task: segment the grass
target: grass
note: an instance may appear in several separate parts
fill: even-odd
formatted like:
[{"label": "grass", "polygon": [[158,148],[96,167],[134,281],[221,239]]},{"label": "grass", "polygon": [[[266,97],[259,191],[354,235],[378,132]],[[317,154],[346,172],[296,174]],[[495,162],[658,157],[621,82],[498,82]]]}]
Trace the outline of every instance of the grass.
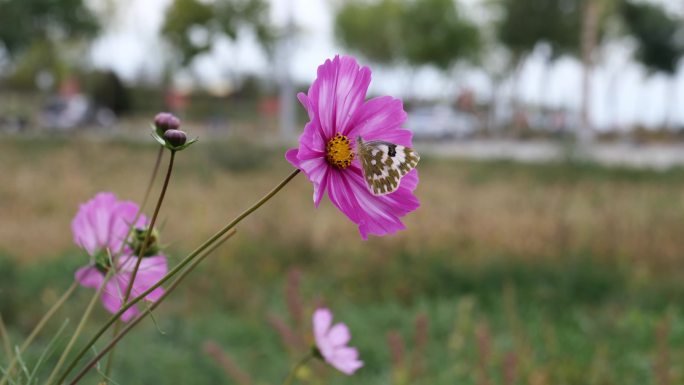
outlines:
[{"label": "grass", "polygon": [[[307,320],[316,304],[325,303],[350,326],[367,366],[352,379],[316,365],[299,380],[312,384],[675,384],[684,382],[684,286],[681,282],[684,220],[684,170],[655,171],[608,168],[582,163],[558,163],[539,165],[426,158],[421,162],[420,209],[405,219],[408,230],[391,237],[361,241],[354,226],[326,201],[317,211],[311,205],[311,187],[304,177],[298,177],[277,197],[239,227],[239,234],[201,267],[156,315],[158,324],[147,322],[121,345],[113,378],[119,383],[238,383],[234,368],[229,373],[204,352],[206,340],[218,344],[228,360],[252,377],[253,384],[277,384],[310,342]],[[5,173],[0,191],[0,309],[16,341],[30,329],[50,303],[68,286],[75,270],[86,258],[72,245],[69,224],[78,204],[101,190],[110,190],[127,199],[139,200],[155,153],[154,147],[127,141],[52,138],[48,139],[5,139],[0,144]],[[176,261],[289,173],[281,148],[263,147],[235,139],[226,143],[203,143],[181,153],[161,217],[170,256]],[[57,318],[78,315],[91,292],[84,289]],[[47,332],[25,358],[33,363],[51,339]],[[290,325],[297,347],[283,345],[283,325]],[[54,321],[50,329],[55,332],[62,322]],[[107,315],[100,309],[97,316],[101,321]],[[280,333],[271,326],[281,321]],[[84,382],[96,383],[95,374]]]}]

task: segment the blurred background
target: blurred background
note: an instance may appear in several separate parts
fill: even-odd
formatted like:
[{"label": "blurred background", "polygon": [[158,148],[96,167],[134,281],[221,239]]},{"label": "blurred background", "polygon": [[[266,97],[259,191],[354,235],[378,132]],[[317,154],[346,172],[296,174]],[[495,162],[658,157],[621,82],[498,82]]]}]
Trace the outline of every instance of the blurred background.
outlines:
[{"label": "blurred background", "polygon": [[[141,201],[157,152],[148,127],[157,111],[170,111],[183,118],[183,128],[201,141],[180,155],[161,215],[162,241],[173,264],[289,173],[283,150],[293,145],[307,118],[294,97],[314,80],[317,66],[336,54],[351,54],[374,71],[370,94],[402,97],[421,160],[420,209],[404,219],[408,229],[394,236],[361,241],[355,226],[327,201],[313,209],[310,183],[301,176],[239,228],[239,233],[187,280],[185,286],[119,348],[112,383],[278,384],[311,342],[309,317],[316,305],[325,304],[350,325],[366,366],[352,379],[319,365],[301,373],[301,384],[655,384],[684,384],[684,108],[684,2],[613,0],[0,0],[0,312],[14,343],[24,338],[46,310],[72,282],[74,270],[88,260],[73,244],[69,224],[79,205],[99,191],[113,191],[123,198]],[[64,318],[72,320],[56,347],[64,345],[92,292],[82,288],[25,357],[28,363],[37,361]],[[101,377],[94,372],[87,381],[95,384]],[[97,321],[108,315],[99,308]]]}]

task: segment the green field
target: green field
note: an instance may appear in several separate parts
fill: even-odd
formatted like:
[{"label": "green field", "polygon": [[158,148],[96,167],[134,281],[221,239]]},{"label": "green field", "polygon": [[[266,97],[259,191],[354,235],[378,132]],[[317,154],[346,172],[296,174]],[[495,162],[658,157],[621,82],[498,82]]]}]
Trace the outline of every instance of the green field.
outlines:
[{"label": "green field", "polygon": [[[684,169],[661,172],[608,168],[582,163],[558,163],[539,165],[438,159],[425,156],[420,165],[421,183],[417,191],[423,206],[404,221],[409,229],[395,236],[361,241],[355,226],[325,200],[319,209],[312,208],[310,183],[301,175],[273,200],[238,227],[238,234],[206,261],[158,311],[124,341],[118,350],[113,379],[119,384],[239,384],[205,350],[206,341],[216,342],[253,384],[279,384],[310,342],[309,317],[316,304],[324,303],[349,325],[366,366],[351,379],[321,365],[302,373],[301,384],[613,384],[617,385],[680,384],[684,377]],[[88,259],[72,244],[69,224],[79,204],[101,190],[114,191],[122,198],[140,200],[156,151],[154,146],[127,141],[1,138],[0,145],[0,310],[15,344],[28,333],[46,308],[71,284],[74,270]],[[175,262],[291,172],[280,148],[263,147],[235,139],[213,143],[207,139],[181,154],[162,213],[162,241]],[[63,347],[93,291],[80,288],[73,300],[57,316],[25,358],[30,369],[66,317],[71,320],[58,344]],[[292,328],[294,344],[283,344],[283,333],[272,326],[281,321]],[[54,357],[37,373],[44,381]],[[98,307],[95,321],[105,321],[107,314]],[[96,384],[99,378],[95,372],[82,383]]]}]

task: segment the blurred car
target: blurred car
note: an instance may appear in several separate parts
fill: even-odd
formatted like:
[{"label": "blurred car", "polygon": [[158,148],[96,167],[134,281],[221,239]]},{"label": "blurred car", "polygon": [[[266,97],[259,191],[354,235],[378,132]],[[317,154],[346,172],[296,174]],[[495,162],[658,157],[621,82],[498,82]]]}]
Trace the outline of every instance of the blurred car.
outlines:
[{"label": "blurred car", "polygon": [[416,140],[432,140],[455,139],[461,139],[473,136],[477,132],[479,124],[478,119],[471,114],[460,112],[448,106],[442,105],[418,108],[409,112],[406,127],[412,131]]},{"label": "blurred car", "polygon": [[42,108],[40,116],[41,125],[45,128],[62,131],[68,131],[76,128],[90,125],[94,126],[107,128],[113,126],[116,122],[116,115],[109,109],[99,107],[88,98],[80,94],[68,97],[56,97],[50,98]]}]

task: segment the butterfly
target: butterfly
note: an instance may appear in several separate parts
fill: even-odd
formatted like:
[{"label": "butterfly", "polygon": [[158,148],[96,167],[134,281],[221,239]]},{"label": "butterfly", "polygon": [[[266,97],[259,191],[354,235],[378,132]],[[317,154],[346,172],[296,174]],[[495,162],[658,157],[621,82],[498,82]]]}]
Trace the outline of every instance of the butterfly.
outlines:
[{"label": "butterfly", "polygon": [[375,195],[380,196],[388,194],[397,190],[399,186],[401,178],[415,168],[420,158],[418,154],[411,148],[379,140],[375,140],[366,142],[359,136],[357,139],[357,154],[361,163],[365,180],[371,192]]}]

